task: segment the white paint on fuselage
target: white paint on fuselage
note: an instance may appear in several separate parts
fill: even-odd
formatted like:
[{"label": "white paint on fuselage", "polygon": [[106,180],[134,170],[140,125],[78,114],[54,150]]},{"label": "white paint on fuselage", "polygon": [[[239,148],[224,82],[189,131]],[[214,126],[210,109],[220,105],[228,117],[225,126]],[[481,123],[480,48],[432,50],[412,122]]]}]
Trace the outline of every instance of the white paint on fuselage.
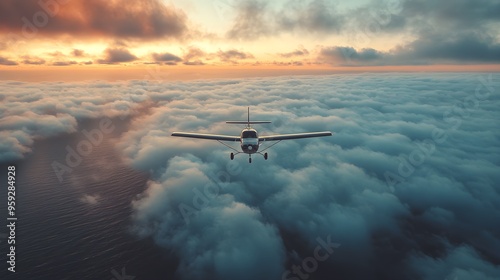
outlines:
[{"label": "white paint on fuselage", "polygon": [[[252,154],[257,152],[259,147],[259,142],[258,135],[256,130],[251,128],[247,128],[242,131],[240,140],[241,148],[243,152],[248,154]],[[254,132],[255,137],[244,137],[242,136],[246,133],[251,133]]]}]

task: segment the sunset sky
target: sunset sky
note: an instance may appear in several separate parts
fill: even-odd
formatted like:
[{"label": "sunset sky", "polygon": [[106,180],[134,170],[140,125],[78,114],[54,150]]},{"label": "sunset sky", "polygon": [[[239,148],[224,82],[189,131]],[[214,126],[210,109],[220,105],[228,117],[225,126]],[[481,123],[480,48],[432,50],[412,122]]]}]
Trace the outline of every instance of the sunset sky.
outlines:
[{"label": "sunset sky", "polygon": [[84,76],[89,73],[116,73],[126,78],[130,69],[141,69],[140,75],[134,74],[129,77],[153,76],[143,70],[161,65],[167,71],[181,72],[202,71],[196,77],[203,76],[206,69],[222,68],[220,76],[231,76],[233,71],[272,69],[291,71],[371,71],[410,70],[465,71],[500,71],[500,2],[487,0],[473,1],[390,0],[380,1],[355,0],[351,1],[308,1],[286,0],[270,1],[248,0],[241,1],[229,0],[204,1],[188,0],[101,1],[59,0],[31,0],[23,1],[8,0],[0,2],[0,79],[25,79],[36,74],[42,79],[47,68],[57,75],[77,72]]}]

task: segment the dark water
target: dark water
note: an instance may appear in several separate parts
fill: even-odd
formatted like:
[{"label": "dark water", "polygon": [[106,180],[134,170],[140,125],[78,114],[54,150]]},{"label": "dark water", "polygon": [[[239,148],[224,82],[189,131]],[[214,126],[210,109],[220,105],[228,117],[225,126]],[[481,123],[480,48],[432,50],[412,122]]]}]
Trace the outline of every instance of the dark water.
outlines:
[{"label": "dark water", "polygon": [[[65,165],[66,149],[67,144],[74,149],[83,138],[81,131],[67,136],[38,141],[34,147],[34,152],[25,159],[14,163],[16,167],[16,215],[18,219],[16,223],[16,273],[7,272],[6,258],[7,246],[5,236],[6,232],[7,202],[6,178],[7,166],[4,162],[0,164],[1,182],[0,212],[2,217],[1,240],[0,244],[2,267],[0,274],[0,279],[129,279],[173,279],[177,260],[167,252],[157,247],[148,239],[140,240],[130,232],[132,208],[131,201],[144,190],[149,175],[132,169],[123,163],[114,144],[119,131],[113,135],[107,135],[99,145],[94,145],[90,154],[82,158],[81,164],[73,169],[71,173],[65,173],[61,183],[51,165],[55,161]],[[85,195],[97,196],[97,203],[82,202]],[[96,127],[97,123],[86,123],[86,127]]]}]

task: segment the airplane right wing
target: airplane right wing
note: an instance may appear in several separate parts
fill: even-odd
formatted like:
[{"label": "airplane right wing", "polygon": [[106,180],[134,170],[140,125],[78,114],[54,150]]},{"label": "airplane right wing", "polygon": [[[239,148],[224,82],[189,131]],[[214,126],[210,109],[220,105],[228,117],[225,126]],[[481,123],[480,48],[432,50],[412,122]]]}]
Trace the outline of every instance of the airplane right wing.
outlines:
[{"label": "airplane right wing", "polygon": [[240,141],[240,137],[238,136],[221,135],[211,134],[190,133],[180,132],[173,132],[171,136],[202,139],[212,140],[227,141],[232,141],[237,142],[235,141]]},{"label": "airplane right wing", "polygon": [[330,136],[333,134],[329,131],[325,131],[323,132],[313,132],[307,133],[287,134],[277,135],[265,136],[261,136],[259,137],[259,141],[275,141],[284,140],[295,139],[306,138],[317,137]]}]

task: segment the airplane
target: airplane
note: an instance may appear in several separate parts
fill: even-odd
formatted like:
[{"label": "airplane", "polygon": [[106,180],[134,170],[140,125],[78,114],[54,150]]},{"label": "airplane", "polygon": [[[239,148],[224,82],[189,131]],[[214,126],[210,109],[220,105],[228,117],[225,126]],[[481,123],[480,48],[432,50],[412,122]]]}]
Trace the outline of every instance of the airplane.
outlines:
[{"label": "airplane", "polygon": [[[250,109],[248,106],[248,114],[247,121],[226,121],[227,124],[246,124],[246,127],[244,128],[239,136],[222,135],[212,134],[206,134],[183,132],[173,132],[171,136],[181,137],[202,139],[215,140],[236,152],[236,154],[231,152],[230,159],[233,160],[235,155],[244,153],[249,155],[249,163],[252,163],[251,155],[256,153],[262,155],[266,161],[268,158],[267,152],[263,154],[261,153],[283,140],[317,137],[331,136],[333,134],[329,131],[288,134],[264,136],[259,136],[258,131],[251,127],[251,124],[264,124],[271,123],[271,121],[250,121]],[[240,142],[241,152],[230,146],[221,141],[236,142]],[[264,143],[270,141],[279,141],[259,152],[259,147]]]}]

